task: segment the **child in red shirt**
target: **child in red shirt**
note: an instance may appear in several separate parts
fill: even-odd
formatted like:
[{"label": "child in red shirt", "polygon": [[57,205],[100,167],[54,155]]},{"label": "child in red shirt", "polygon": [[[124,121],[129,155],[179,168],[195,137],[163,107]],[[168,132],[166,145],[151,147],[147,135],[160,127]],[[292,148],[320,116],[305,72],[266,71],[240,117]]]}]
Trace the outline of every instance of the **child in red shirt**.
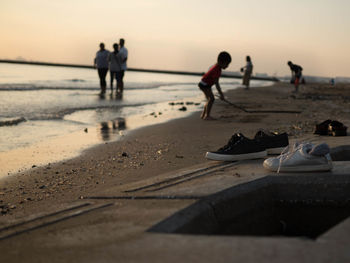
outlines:
[{"label": "child in red shirt", "polygon": [[217,63],[213,66],[210,69],[206,74],[204,74],[201,80],[198,85],[204,94],[207,100],[202,113],[200,117],[204,120],[214,120],[210,115],[211,109],[215,99],[214,95],[211,88],[214,83],[220,95],[220,99],[223,100],[224,96],[221,90],[219,83],[219,78],[221,74],[222,69],[226,69],[231,62],[231,58],[230,54],[224,51],[219,54],[217,59]]}]

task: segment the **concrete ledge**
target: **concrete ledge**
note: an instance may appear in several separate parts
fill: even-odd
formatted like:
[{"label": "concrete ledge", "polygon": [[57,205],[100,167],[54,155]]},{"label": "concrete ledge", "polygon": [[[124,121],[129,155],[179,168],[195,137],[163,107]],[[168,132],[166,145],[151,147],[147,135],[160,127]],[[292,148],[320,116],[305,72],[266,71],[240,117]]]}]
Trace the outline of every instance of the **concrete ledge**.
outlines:
[{"label": "concrete ledge", "polygon": [[350,145],[341,145],[343,146],[339,146],[331,148],[331,157],[333,161],[349,161],[350,159]]},{"label": "concrete ledge", "polygon": [[227,189],[200,200],[194,204],[178,212],[151,228],[149,232],[179,233],[198,234],[268,236],[283,236],[316,238],[343,220],[350,216],[350,175],[320,174],[302,174],[300,175],[268,176]]},{"label": "concrete ledge", "polygon": [[168,219],[159,223],[148,230],[150,232],[173,233],[190,233],[203,234],[214,233],[214,230],[218,228],[218,223],[213,210],[211,206],[204,202],[198,202],[176,213]]}]

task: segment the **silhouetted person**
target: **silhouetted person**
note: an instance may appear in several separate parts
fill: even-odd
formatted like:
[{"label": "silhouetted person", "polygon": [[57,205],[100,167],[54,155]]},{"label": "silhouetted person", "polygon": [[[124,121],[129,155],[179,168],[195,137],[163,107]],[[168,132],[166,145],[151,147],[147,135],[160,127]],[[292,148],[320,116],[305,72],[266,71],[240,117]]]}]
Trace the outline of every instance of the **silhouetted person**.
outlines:
[{"label": "silhouetted person", "polygon": [[108,59],[109,63],[110,79],[110,85],[111,93],[113,93],[113,80],[116,79],[116,91],[118,92],[119,88],[120,90],[121,80],[121,66],[122,62],[121,55],[119,52],[118,48],[119,48],[118,44],[115,43],[113,46],[114,51],[110,53],[109,54]]},{"label": "silhouetted person", "polygon": [[290,61],[289,60],[287,64],[288,64],[291,70],[292,77],[291,79],[291,83],[293,83],[295,87],[295,92],[298,92],[299,88],[299,84],[302,76],[302,72],[303,68],[301,66],[294,64]]},{"label": "silhouetted person", "polygon": [[231,62],[231,58],[230,54],[224,51],[219,54],[217,59],[217,63],[210,68],[208,72],[204,74],[201,80],[198,85],[201,90],[204,94],[207,100],[202,113],[200,117],[204,120],[210,120],[214,119],[210,115],[211,109],[215,99],[214,95],[212,91],[212,85],[216,84],[215,85],[220,95],[220,99],[224,100],[224,95],[219,84],[219,79],[221,75],[222,69],[226,69]]},{"label": "silhouetted person", "polygon": [[105,47],[104,43],[100,43],[100,49],[96,54],[96,56],[94,60],[94,67],[97,68],[100,81],[101,95],[105,94],[106,90],[106,77],[108,70],[108,59],[109,51],[105,49]]},{"label": "silhouetted person", "polygon": [[250,56],[246,56],[246,66],[245,66],[241,68],[241,72],[243,72],[244,70],[243,80],[242,84],[246,86],[246,89],[249,89],[249,85],[251,76],[252,74],[253,68],[253,64],[252,64]]},{"label": "silhouetted person", "polygon": [[125,71],[127,70],[127,62],[126,64],[128,57],[128,50],[124,47],[125,41],[122,37],[119,42],[120,47],[119,51],[121,59],[122,64],[121,65],[121,77],[120,75],[121,82],[120,87],[117,88],[122,95],[124,87],[124,82],[123,80]]}]

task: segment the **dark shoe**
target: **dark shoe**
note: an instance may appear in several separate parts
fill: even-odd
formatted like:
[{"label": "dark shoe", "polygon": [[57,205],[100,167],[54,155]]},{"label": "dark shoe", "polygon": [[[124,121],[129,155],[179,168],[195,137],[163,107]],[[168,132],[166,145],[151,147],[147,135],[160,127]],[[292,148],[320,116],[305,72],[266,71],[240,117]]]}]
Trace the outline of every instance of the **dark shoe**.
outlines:
[{"label": "dark shoe", "polygon": [[270,132],[265,132],[261,130],[256,133],[255,138],[255,139],[262,147],[266,149],[268,155],[269,154],[281,154],[284,148],[288,146],[289,142],[287,133],[283,133],[279,134]]},{"label": "dark shoe", "polygon": [[328,126],[328,135],[335,136],[347,136],[347,127],[343,125],[343,123],[336,121],[331,121],[329,125]]},{"label": "dark shoe", "polygon": [[325,121],[321,123],[316,125],[315,129],[314,134],[324,135],[328,135],[328,127],[329,125],[332,121],[328,119],[328,120]]},{"label": "dark shoe", "polygon": [[251,159],[264,158],[267,154],[265,148],[255,141],[247,138],[241,133],[235,133],[231,138],[225,146],[214,152],[206,152],[206,158],[211,160],[224,161],[234,161]]}]

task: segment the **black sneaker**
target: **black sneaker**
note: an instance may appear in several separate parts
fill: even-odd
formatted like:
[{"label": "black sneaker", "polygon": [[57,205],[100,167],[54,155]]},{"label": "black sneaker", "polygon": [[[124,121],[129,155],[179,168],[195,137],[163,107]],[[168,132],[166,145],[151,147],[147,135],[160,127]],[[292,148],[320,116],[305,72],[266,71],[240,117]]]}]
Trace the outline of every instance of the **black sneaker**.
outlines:
[{"label": "black sneaker", "polygon": [[211,160],[224,161],[234,161],[251,159],[264,158],[267,154],[266,150],[258,143],[254,140],[248,139],[244,135],[240,133],[235,133],[231,138],[225,146],[214,152],[206,152],[206,158]]},{"label": "black sneaker", "polygon": [[284,148],[288,146],[289,142],[287,133],[283,133],[279,134],[275,133],[267,132],[261,130],[256,133],[255,138],[255,139],[262,147],[266,149],[268,155],[269,154],[281,154]]},{"label": "black sneaker", "polygon": [[328,135],[335,136],[347,136],[347,127],[342,123],[338,121],[334,120],[330,122],[328,128]]},{"label": "black sneaker", "polygon": [[316,125],[315,128],[314,134],[324,135],[328,135],[328,131],[329,125],[332,121],[330,119],[323,121],[323,122]]}]

